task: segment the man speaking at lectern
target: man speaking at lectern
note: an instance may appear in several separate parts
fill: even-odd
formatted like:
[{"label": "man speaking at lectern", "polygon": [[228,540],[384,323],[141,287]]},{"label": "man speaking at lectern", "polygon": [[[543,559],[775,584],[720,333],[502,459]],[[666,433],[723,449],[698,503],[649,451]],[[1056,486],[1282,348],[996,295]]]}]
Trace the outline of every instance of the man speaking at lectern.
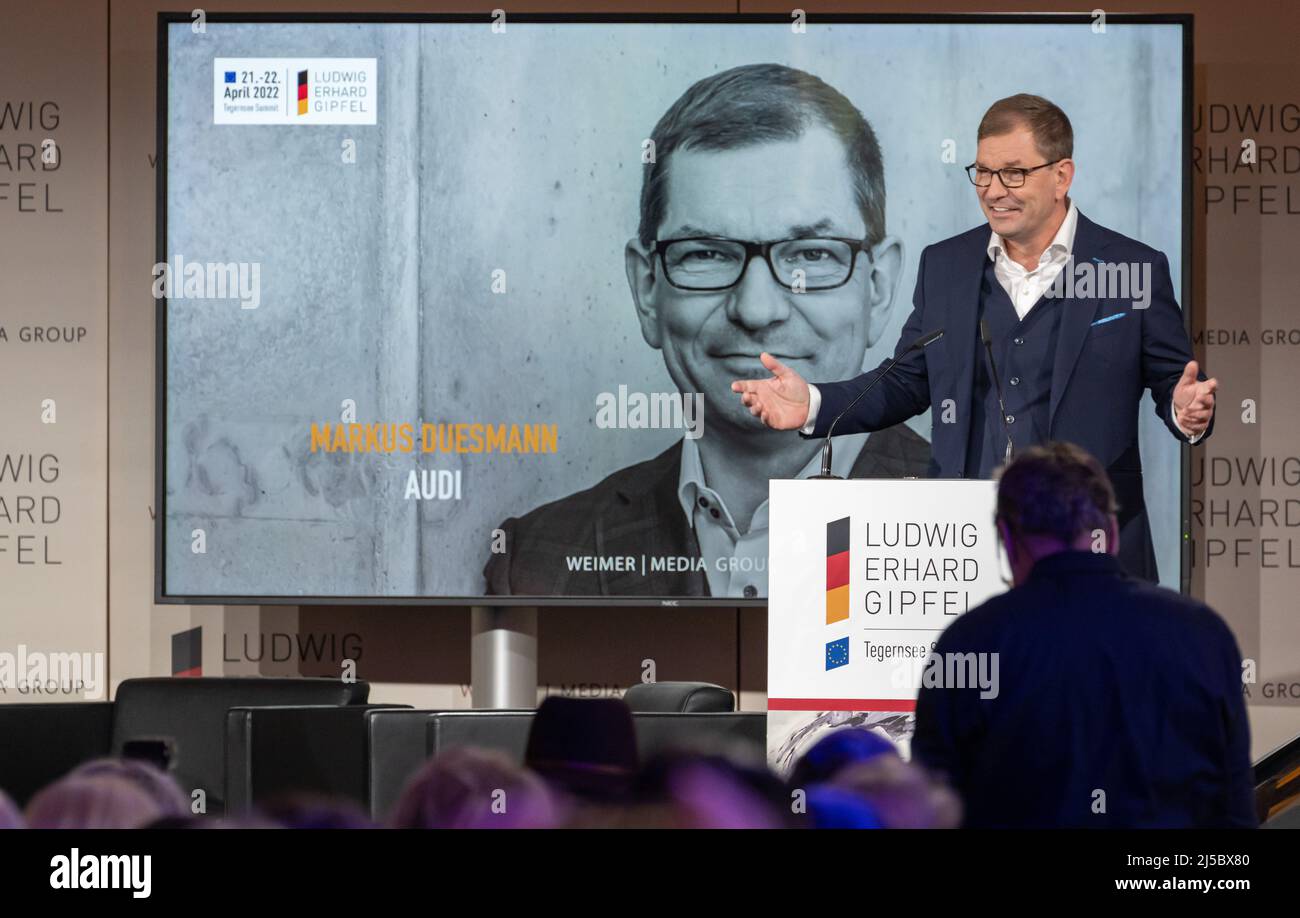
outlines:
[{"label": "man speaking at lectern", "polygon": [[[989,478],[1014,450],[1053,440],[1072,441],[1099,459],[1113,483],[1119,503],[1119,558],[1126,571],[1150,581],[1159,579],[1144,502],[1137,412],[1144,389],[1150,389],[1157,413],[1177,439],[1194,444],[1212,432],[1216,382],[1197,370],[1164,254],[1090,221],[1068,196],[1074,173],[1072,128],[1065,112],[1044,98],[1023,94],[996,101],[980,122],[976,160],[967,170],[988,223],[928,247],[921,256],[911,312],[895,353],[897,364],[884,376],[888,363],[853,380],[810,384],[768,353],[761,358],[771,377],[732,383],[746,407],[771,428],[799,431],[804,437],[825,437],[833,421],[878,377],[879,381],[836,425],[835,434],[877,430],[932,409],[931,478]],[[925,348],[911,348],[919,338],[942,330],[942,338]]]}]

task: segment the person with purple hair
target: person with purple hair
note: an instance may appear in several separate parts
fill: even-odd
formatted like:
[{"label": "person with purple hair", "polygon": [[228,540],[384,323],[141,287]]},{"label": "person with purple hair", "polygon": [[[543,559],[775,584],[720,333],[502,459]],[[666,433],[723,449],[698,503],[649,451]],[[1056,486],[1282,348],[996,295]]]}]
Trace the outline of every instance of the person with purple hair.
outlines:
[{"label": "person with purple hair", "polygon": [[466,747],[448,749],[428,762],[407,784],[389,820],[389,827],[411,829],[500,828],[551,828],[558,824],[558,806],[555,797],[539,777],[513,763],[500,753]]},{"label": "person with purple hair", "polygon": [[86,761],[72,770],[71,775],[84,776],[107,775],[121,778],[144,791],[160,810],[164,817],[185,817],[191,815],[190,802],[172,775],[140,759],[103,757]]},{"label": "person with purple hair", "polygon": [[27,803],[26,818],[30,828],[137,828],[165,819],[190,816],[190,809],[185,795],[170,776],[145,762],[129,759],[102,758],[85,762],[60,779],[42,789]]},{"label": "person with purple hair", "polygon": [[124,777],[106,774],[84,775],[69,774],[40,790],[28,804],[25,816],[30,829],[119,829],[140,828],[162,817],[164,813],[147,791]]},{"label": "person with purple hair", "polygon": [[4,791],[0,789],[0,829],[10,829],[23,828],[25,824],[21,812],[11,799]]}]

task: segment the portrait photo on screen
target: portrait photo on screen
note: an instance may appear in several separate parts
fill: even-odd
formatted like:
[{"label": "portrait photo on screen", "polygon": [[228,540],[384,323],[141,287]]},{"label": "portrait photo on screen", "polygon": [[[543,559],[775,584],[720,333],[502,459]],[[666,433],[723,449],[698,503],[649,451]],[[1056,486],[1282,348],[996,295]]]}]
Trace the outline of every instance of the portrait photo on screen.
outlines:
[{"label": "portrait photo on screen", "polygon": [[[184,20],[164,26],[160,250],[154,285],[163,310],[161,596],[541,601],[590,599],[741,603],[767,597],[768,481],[817,474],[822,442],[763,426],[731,390],[732,381],[769,376],[758,357],[766,351],[813,383],[846,380],[892,357],[910,310],[922,250],[985,222],[965,168],[975,157],[976,127],[991,102],[1020,92],[1045,96],[1072,120],[1076,176],[1070,197],[1088,217],[1164,252],[1181,297],[1183,213],[1184,101],[1183,32],[1172,24],[1115,24],[1102,39],[1084,23],[876,22],[704,22],[473,22],[431,21],[212,21],[197,35]],[[1161,575],[1176,587],[1179,574],[1180,453],[1154,412],[1143,408],[1140,438],[1146,476],[1146,497]],[[925,477],[930,471],[930,412],[888,429],[836,438],[833,471],[843,478]]]}]

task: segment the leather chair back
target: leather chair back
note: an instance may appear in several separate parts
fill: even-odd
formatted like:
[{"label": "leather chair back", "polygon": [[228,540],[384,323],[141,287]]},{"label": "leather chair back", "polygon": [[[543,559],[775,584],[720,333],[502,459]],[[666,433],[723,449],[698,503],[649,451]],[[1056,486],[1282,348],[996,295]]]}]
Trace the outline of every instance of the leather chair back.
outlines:
[{"label": "leather chair back", "polygon": [[735,710],[735,700],[731,691],[721,686],[700,682],[656,682],[635,684],[624,693],[623,700],[634,713],[714,713],[731,712]]},{"label": "leather chair back", "polygon": [[119,755],[128,741],[158,741],[166,744],[171,756],[171,771],[187,795],[200,788],[205,792],[208,813],[215,814],[224,810],[225,744],[227,713],[231,708],[251,706],[315,705],[339,706],[365,703],[369,692],[369,683],[310,678],[230,677],[202,677],[198,678],[148,678],[125,680],[119,687],[115,697],[110,754]]}]

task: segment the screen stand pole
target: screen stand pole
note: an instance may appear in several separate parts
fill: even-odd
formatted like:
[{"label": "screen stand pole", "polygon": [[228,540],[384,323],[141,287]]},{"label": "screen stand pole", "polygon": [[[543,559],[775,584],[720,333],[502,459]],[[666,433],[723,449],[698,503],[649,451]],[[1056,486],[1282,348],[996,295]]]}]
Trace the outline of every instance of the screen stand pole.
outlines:
[{"label": "screen stand pole", "polygon": [[476,606],[471,608],[471,677],[472,705],[474,709],[535,708],[537,704],[537,609],[533,607],[490,607]]}]

